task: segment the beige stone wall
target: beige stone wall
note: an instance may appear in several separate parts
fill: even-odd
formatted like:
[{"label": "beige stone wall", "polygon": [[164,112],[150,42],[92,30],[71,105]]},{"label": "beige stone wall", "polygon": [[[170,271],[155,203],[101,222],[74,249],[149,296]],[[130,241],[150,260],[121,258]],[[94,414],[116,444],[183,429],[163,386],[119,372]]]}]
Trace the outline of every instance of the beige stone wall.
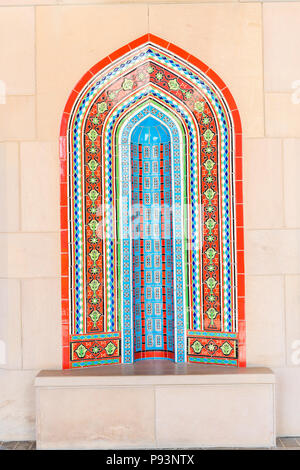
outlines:
[{"label": "beige stone wall", "polygon": [[[209,0],[205,2],[188,0],[175,4],[176,0],[150,2],[107,0],[0,0],[0,309],[0,439],[34,439],[34,409],[33,378],[38,370],[44,368],[61,368],[60,335],[59,183],[58,136],[61,115],[69,93],[76,82],[91,66],[109,53],[149,31],[177,44],[205,62],[219,74],[231,90],[240,108],[244,135],[244,183],[246,273],[247,357],[249,365],[265,365],[274,368],[277,376],[277,429],[279,435],[300,435],[300,407],[298,398],[300,382],[300,187],[298,182],[300,170],[300,2]],[[7,96],[1,95],[1,86],[4,82]],[[5,361],[2,353],[6,348]]]}]

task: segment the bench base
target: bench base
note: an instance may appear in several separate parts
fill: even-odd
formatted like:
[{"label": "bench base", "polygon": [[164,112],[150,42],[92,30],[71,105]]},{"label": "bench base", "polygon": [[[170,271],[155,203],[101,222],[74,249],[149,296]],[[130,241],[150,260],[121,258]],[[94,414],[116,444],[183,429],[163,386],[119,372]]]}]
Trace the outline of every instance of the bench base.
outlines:
[{"label": "bench base", "polygon": [[117,365],[77,370],[55,371],[41,371],[36,378],[37,449],[115,449],[229,447],[264,447],[269,448],[275,446],[275,425],[274,396],[275,378],[273,372],[266,368],[244,368],[238,369],[230,367],[177,364],[167,361],[143,361],[130,365]]}]

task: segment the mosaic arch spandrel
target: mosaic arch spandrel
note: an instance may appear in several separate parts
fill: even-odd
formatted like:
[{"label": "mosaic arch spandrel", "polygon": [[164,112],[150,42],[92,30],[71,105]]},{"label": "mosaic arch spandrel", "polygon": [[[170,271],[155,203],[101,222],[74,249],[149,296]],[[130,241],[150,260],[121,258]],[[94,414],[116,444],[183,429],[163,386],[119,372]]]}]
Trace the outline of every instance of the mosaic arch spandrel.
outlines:
[{"label": "mosaic arch spandrel", "polygon": [[[173,213],[179,227],[185,226],[184,237],[174,235],[173,264],[184,267],[182,274],[183,302],[178,304],[177,319],[182,320],[175,328],[175,360],[179,362],[223,364],[245,366],[244,263],[242,177],[242,135],[240,118],[234,99],[225,84],[208,66],[179,48],[152,35],[148,34],[114,52],[89,70],[71,92],[62,117],[60,137],[61,187],[61,235],[63,368],[72,368],[124,362],[131,363],[134,357],[134,323],[130,300],[132,293],[130,280],[132,265],[131,217],[122,212],[124,233],[120,233],[120,204],[131,180],[128,150],[130,121],[134,126],[138,121],[141,110],[151,109],[173,129],[178,129],[172,135],[171,157],[174,182],[171,196],[187,203],[176,214],[176,204]],[[181,280],[180,272],[174,272],[174,282]],[[120,274],[121,254],[123,266]],[[148,358],[146,354],[138,359]]]}]

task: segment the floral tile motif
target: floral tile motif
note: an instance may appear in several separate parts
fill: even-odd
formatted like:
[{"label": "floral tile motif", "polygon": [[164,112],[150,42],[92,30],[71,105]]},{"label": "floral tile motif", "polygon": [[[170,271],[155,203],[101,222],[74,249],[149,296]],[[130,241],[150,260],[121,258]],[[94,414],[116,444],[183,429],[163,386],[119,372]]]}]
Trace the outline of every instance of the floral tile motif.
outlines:
[{"label": "floral tile motif", "polygon": [[[62,277],[63,368],[152,359],[166,359],[178,362],[201,362],[245,366],[245,352],[242,186],[241,175],[241,129],[239,115],[232,96],[221,80],[201,62],[173,46],[151,35],[147,35],[118,52],[93,67],[71,94],[63,116],[61,130],[61,219],[62,261],[68,268]],[[153,237],[152,230],[156,232],[156,246]],[[155,203],[159,211],[156,221]],[[151,200],[154,207],[146,209]],[[152,264],[157,260],[156,269]]]}]

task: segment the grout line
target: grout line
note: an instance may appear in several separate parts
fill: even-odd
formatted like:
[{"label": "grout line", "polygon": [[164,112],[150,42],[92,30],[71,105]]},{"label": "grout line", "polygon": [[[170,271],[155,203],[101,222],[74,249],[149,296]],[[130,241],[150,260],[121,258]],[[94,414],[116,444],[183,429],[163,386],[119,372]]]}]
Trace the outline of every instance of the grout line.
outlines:
[{"label": "grout line", "polygon": [[[245,279],[247,282],[247,279],[252,278],[258,278],[265,277],[269,278],[280,277],[288,276],[291,277],[299,277],[300,275],[299,273],[291,273],[293,274],[287,273],[276,273],[256,274],[249,274],[245,273]],[[245,296],[246,300],[247,302],[247,296]],[[290,367],[292,366],[287,366]]]},{"label": "grout line", "polygon": [[37,114],[38,116],[37,109],[37,21],[36,19],[37,15],[36,6],[34,6],[34,70],[35,90],[35,118],[34,116],[35,122],[35,137],[36,139],[38,134],[37,129]]},{"label": "grout line", "polygon": [[[30,139],[24,138],[18,139],[16,138],[12,139],[8,138],[0,139],[0,143],[21,143],[19,144],[26,143],[26,144],[29,143],[35,144],[42,143],[58,143],[59,136],[57,135],[55,138],[51,139],[37,139],[35,140],[31,138]],[[291,137],[291,139],[299,139],[299,137]],[[0,8],[0,13],[1,11],[1,6]]]},{"label": "grout line", "polygon": [[22,281],[23,280],[19,279],[19,283],[20,299],[19,298],[20,305],[20,317],[21,335],[20,339],[21,345],[21,367],[22,371],[24,369],[23,350],[23,318],[22,299]]},{"label": "grout line", "polygon": [[300,134],[297,135],[299,136],[277,136],[279,135],[273,136],[268,135],[264,136],[249,136],[245,135],[244,138],[246,141],[249,140],[278,140],[282,139],[287,140],[300,140]]},{"label": "grout line", "polygon": [[[29,7],[45,7],[62,6],[66,7],[71,6],[71,7],[78,6],[96,6],[107,5],[111,6],[134,5],[145,5],[148,3],[152,5],[203,5],[201,4],[208,5],[217,4],[225,5],[232,4],[237,5],[245,3],[246,4],[248,3],[253,4],[253,1],[249,0],[249,1],[234,0],[228,1],[225,0],[201,1],[202,0],[194,1],[187,0],[189,1],[182,0],[178,2],[174,0],[170,1],[147,1],[139,0],[135,2],[129,0],[125,1],[120,1],[112,2],[108,0],[101,1],[95,2],[84,2],[84,0],[81,3],[77,2],[71,3],[73,2],[64,3],[64,0],[58,0],[47,4],[37,3],[29,5],[25,3],[11,4],[1,4],[0,8],[3,7]],[[260,3],[266,0],[256,0],[256,3]],[[273,0],[272,3],[278,2],[278,0]]]},{"label": "grout line", "polygon": [[[58,1],[53,1],[47,4],[39,3],[30,4],[22,3],[13,4],[9,3],[5,4],[1,4],[0,8],[3,7],[7,8],[24,7],[30,8],[35,7],[45,7],[62,6],[66,7],[71,6],[71,7],[78,6],[96,6],[107,5],[111,6],[134,5],[144,5],[148,3],[141,0],[134,2],[129,0],[124,2],[120,1],[112,2],[108,0],[101,1],[97,2],[84,2],[84,0],[81,3],[77,2],[71,2],[65,3],[64,0],[56,0]],[[194,1],[187,0],[189,1],[182,0],[178,2],[174,0],[172,1],[151,1],[147,0],[149,4],[154,5],[215,5],[228,5],[232,4],[237,5],[249,4],[254,5],[252,4],[258,3],[262,4],[266,2],[266,1],[271,4],[275,4],[279,3],[279,0],[258,0],[254,1],[248,0],[236,0],[226,1],[227,0],[200,1],[202,0]],[[290,3],[296,3],[300,0],[289,0]],[[282,2],[287,1],[285,0],[280,0]]]},{"label": "grout line", "polygon": [[287,278],[287,274],[285,273],[283,277],[284,282],[283,291],[284,299],[283,297],[284,302],[283,321],[283,334],[284,344],[285,362],[285,366],[288,367],[288,353],[287,334],[287,301],[286,290]]},{"label": "grout line", "polygon": [[[275,273],[277,274],[272,273],[268,274],[246,274],[246,277],[259,277],[263,276],[261,277],[268,276],[274,276],[278,277],[279,276],[286,275],[290,276],[293,275],[293,274],[286,273],[282,273],[283,272],[279,273]],[[297,273],[294,274],[296,276],[299,276],[299,274]]]},{"label": "grout line", "polygon": [[[14,98],[31,97],[35,97],[35,94],[30,94],[32,93],[28,94],[24,93],[18,94],[9,94],[9,92],[6,96],[10,98]],[[0,7],[0,12],[1,10],[1,5]]]},{"label": "grout line", "polygon": [[264,57],[264,18],[263,5],[262,3],[260,7],[261,9],[261,29],[262,53],[262,73],[263,99],[263,111],[264,121],[263,119],[264,127],[264,135],[266,138],[266,106],[265,99],[266,101],[265,84],[265,76]]},{"label": "grout line", "polygon": [[[280,91],[266,91],[265,94],[268,95],[291,95],[291,91],[285,90],[287,91],[283,90],[278,90]],[[299,1],[300,1],[300,0],[296,0]]]},{"label": "grout line", "polygon": [[[53,144],[58,144],[57,139],[60,137],[58,136],[52,139],[33,139],[29,140],[21,139],[0,139],[0,143],[13,143],[18,144],[25,143],[30,144],[30,143],[34,144],[38,143]],[[1,12],[1,8],[0,6],[0,10]],[[36,95],[31,95],[34,96]],[[293,139],[295,138],[290,138]]]},{"label": "grout line", "polygon": [[245,231],[249,232],[256,231],[276,231],[274,232],[283,231],[299,231],[300,229],[300,227],[285,227],[267,228],[249,228],[245,226],[244,227]]},{"label": "grout line", "polygon": [[18,221],[19,231],[15,233],[18,233],[22,231],[22,194],[21,175],[21,146],[20,142],[17,143],[18,147],[18,182],[19,188],[18,186],[19,192],[19,214]]},{"label": "grout line", "polygon": [[[22,370],[18,368],[19,369],[13,368],[8,369],[6,368],[1,368],[0,366],[0,371],[11,372],[19,372],[21,373],[25,371],[28,372],[32,372],[39,373],[40,371],[46,369],[36,368],[27,368]],[[52,369],[52,371],[62,371],[62,369]]]},{"label": "grout line", "polygon": [[284,159],[283,142],[283,138],[281,138],[280,141],[280,154],[281,152],[280,159],[280,167],[281,185],[282,195],[281,199],[282,203],[282,228],[286,230],[287,226],[285,216],[285,189],[284,170]]},{"label": "grout line", "polygon": [[58,229],[55,231],[18,231],[16,232],[10,231],[4,232],[6,231],[1,232],[0,230],[0,235],[14,235],[33,234],[43,235],[48,234],[60,234],[60,229]]},{"label": "grout line", "polygon": [[268,140],[280,140],[283,138],[281,137],[276,136],[272,137],[262,136],[255,137],[257,136],[245,136],[245,140],[247,141],[248,140],[263,140],[261,141]]},{"label": "grout line", "polygon": [[283,213],[283,226],[288,229],[287,224],[286,210],[285,199],[285,167],[284,148],[284,138],[282,138],[281,141],[281,167],[282,187],[282,193]]},{"label": "grout line", "polygon": [[[244,224],[244,228],[245,232],[248,231],[277,231],[282,230],[286,231],[293,230],[300,230],[300,226],[298,227],[287,227],[283,226],[270,228],[271,227],[261,227],[257,228],[253,227],[250,227],[246,224]],[[244,209],[247,204],[245,202],[244,205]],[[39,232],[37,233],[41,233],[43,232]],[[245,179],[244,182],[245,184]],[[7,233],[6,231],[5,233]],[[247,182],[248,184],[248,181]]]}]

